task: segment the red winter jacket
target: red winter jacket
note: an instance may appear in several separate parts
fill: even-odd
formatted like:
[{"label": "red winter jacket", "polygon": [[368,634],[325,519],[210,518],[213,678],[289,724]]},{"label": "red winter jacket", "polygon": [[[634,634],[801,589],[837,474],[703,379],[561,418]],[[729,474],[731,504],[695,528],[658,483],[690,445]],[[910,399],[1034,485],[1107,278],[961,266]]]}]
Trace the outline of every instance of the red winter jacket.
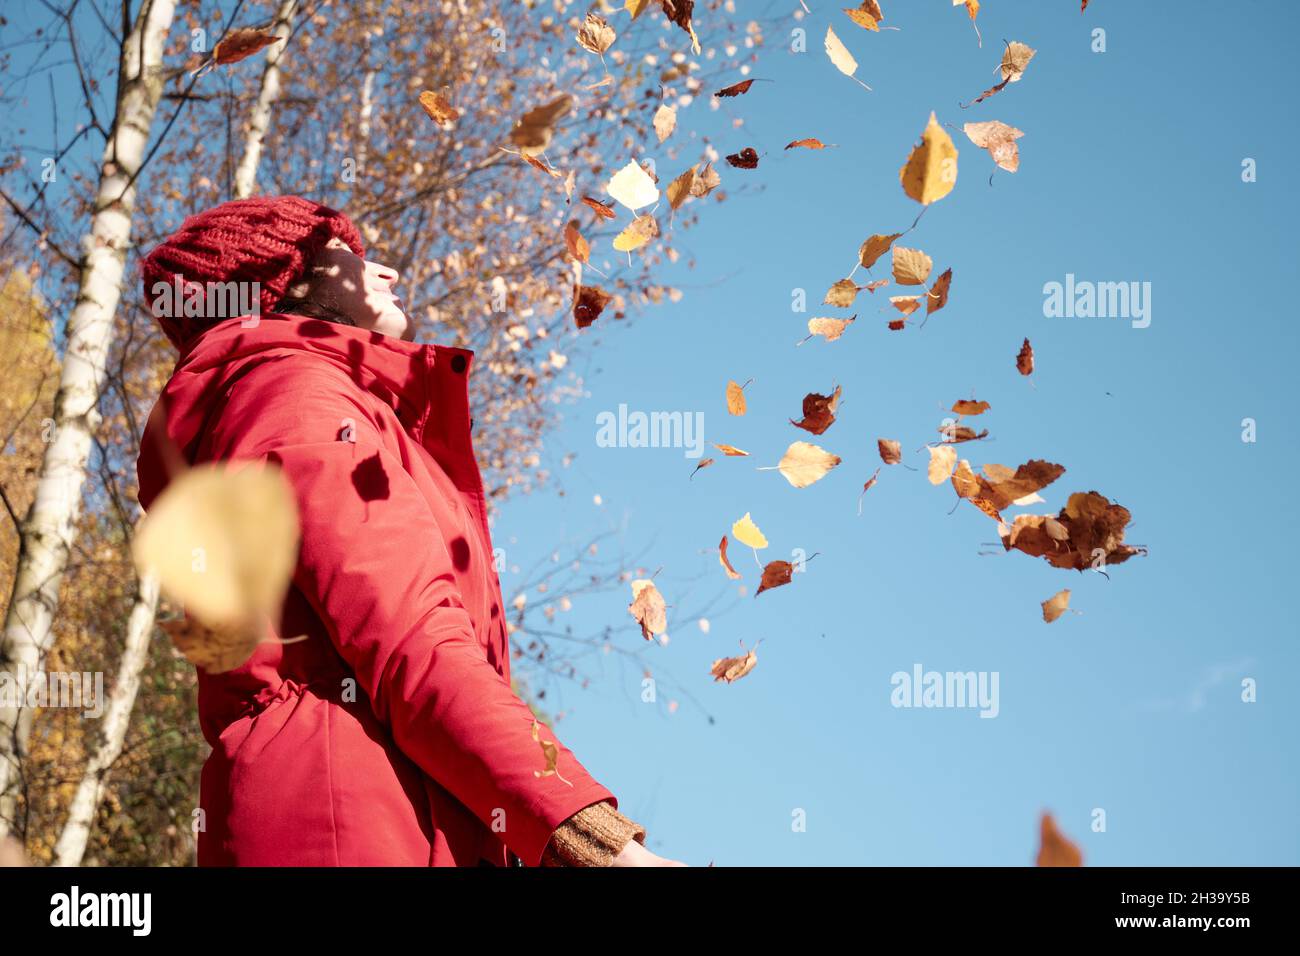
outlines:
[{"label": "red winter jacket", "polygon": [[[269,460],[279,464],[295,490],[302,528],[300,554],[277,636],[309,636],[298,643],[263,643],[245,665],[225,674],[198,672],[200,724],[212,751],[202,770],[198,865],[512,865],[537,866],[556,826],[597,800],[617,801],[558,740],[558,774],[538,775],[547,766],[542,748],[532,737],[533,714],[509,688],[510,655],[502,596],[495,572],[481,479],[471,446],[467,380],[473,352],[412,342],[301,316],[264,315],[250,328],[233,318],[216,324],[187,344],[149,420],[138,463],[140,504],[147,510],[167,483],[168,438],[189,464],[218,460]],[[539,727],[542,741],[555,739],[547,727]]]}]

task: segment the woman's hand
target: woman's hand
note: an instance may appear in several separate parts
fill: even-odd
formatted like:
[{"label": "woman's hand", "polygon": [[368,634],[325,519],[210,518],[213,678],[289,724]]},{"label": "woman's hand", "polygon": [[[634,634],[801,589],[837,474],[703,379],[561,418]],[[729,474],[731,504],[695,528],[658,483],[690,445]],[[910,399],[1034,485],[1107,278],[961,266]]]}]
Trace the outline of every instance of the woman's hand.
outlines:
[{"label": "woman's hand", "polygon": [[686,863],[661,857],[646,848],[634,839],[629,841],[622,851],[615,857],[609,866],[616,867],[689,866]]}]

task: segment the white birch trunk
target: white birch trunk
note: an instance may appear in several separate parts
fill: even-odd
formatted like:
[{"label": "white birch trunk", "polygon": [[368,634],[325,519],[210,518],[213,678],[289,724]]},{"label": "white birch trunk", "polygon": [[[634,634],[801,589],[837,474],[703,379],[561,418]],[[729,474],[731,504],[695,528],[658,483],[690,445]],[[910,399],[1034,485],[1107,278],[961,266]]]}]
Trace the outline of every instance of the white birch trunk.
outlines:
[{"label": "white birch trunk", "polygon": [[[99,423],[98,404],[128,250],[137,185],[133,178],[142,163],[163,85],[161,72],[164,42],[173,22],[175,0],[145,0],[121,47],[116,112],[102,159],[99,186],[89,232],[84,238],[76,305],[67,322],[67,341],[51,429],[34,500],[21,528],[19,560],[0,644],[0,669],[17,675],[20,682],[44,679],[43,664],[53,636],[52,624],[80,510],[92,437]],[[0,706],[0,838],[12,828],[22,783],[21,774],[34,712],[19,701],[16,706]]]},{"label": "white birch trunk", "polygon": [[281,0],[271,32],[285,39],[268,47],[258,96],[249,119],[249,131],[245,141],[245,147],[234,178],[234,199],[244,199],[251,196],[255,185],[258,166],[273,107],[280,95],[280,63],[285,53],[298,0]]},{"label": "white birch trunk", "polygon": [[105,774],[121,755],[134,704],[147,661],[159,595],[157,575],[149,574],[138,578],[136,598],[128,621],[126,642],[117,677],[103,714],[100,739],[97,749],[90,759],[70,805],[69,814],[55,849],[55,866],[79,866],[83,858],[94,818],[103,796]]}]

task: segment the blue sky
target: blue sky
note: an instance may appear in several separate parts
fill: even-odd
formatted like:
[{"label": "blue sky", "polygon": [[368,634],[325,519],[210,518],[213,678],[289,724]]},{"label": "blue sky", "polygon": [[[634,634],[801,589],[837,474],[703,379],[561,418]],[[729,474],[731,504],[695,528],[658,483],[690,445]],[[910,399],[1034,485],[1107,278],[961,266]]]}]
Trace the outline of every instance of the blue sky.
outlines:
[{"label": "blue sky", "polygon": [[[679,113],[678,133],[663,148],[645,141],[665,180],[695,159],[693,146],[671,160],[666,149],[690,130],[710,134],[722,154],[752,145],[764,156],[754,172],[720,167],[730,199],[706,205],[682,242],[698,263],[671,273],[685,297],[626,324],[598,321],[585,398],[568,408],[548,451],[577,456],[562,477],[565,494],[514,500],[495,519],[496,542],[523,568],[550,552],[559,532],[575,542],[607,528],[653,572],[670,605],[668,645],[648,647],[644,658],[661,681],[657,703],[641,702],[640,670],[613,653],[582,658],[591,686],[554,683],[546,703],[565,711],[560,736],[648,830],[652,849],[695,865],[1023,865],[1035,857],[1038,813],[1048,808],[1093,865],[1297,864],[1296,628],[1291,598],[1296,430],[1287,405],[1297,341],[1288,288],[1296,253],[1297,198],[1287,168],[1300,147],[1287,103],[1299,77],[1287,40],[1299,25],[1294,6],[1274,1],[1208,17],[1183,3],[1095,1],[1084,16],[1072,0],[985,3],[981,49],[961,9],[896,0],[883,6],[897,32],[865,34],[825,2],[805,21],[809,53],[791,54],[784,34],[772,30],[751,75],[769,79],[713,114],[705,98]],[[913,466],[956,398],[988,400],[991,441],[959,448],[976,465],[1047,458],[1068,468],[1033,511],[1057,511],[1070,491],[1098,490],[1133,511],[1128,540],[1151,551],[1103,576],[1058,570],[1020,553],[979,555],[997,537],[993,522],[917,473],[887,467],[857,513],[858,490],[878,465],[876,437],[899,438]],[[839,342],[796,345],[808,316],[848,314],[822,306],[792,314],[792,289],[805,288],[813,304],[849,267],[867,234],[903,231],[919,210],[899,189],[898,172],[933,109],[944,124],[997,119],[1022,129],[1020,172],[1007,175],[957,131],[959,182],[904,240],[955,271],[950,302],[923,330],[885,331],[885,291],[858,297],[858,321]],[[752,459],[723,459],[694,477],[681,449],[597,447],[595,416],[624,404],[641,411],[704,411],[706,439],[745,447]],[[890,676],[919,662],[928,670],[999,672],[1000,715],[986,720],[970,709],[894,709]],[[1124,318],[1045,318],[1043,285],[1078,280],[1151,282],[1151,325],[1139,330]],[[735,599],[711,548],[748,511],[772,543],[763,560],[820,552],[791,585],[754,598],[754,556],[732,544],[750,591]],[[844,462],[816,485],[796,490],[768,466],[801,437],[840,455]],[[1023,81],[967,111],[957,108],[993,83],[1004,38],[1038,49]],[[627,620],[630,589],[581,601],[560,617],[581,633]],[[803,394],[844,386],[840,418],[820,439],[792,428]],[[871,94],[834,70],[821,51],[827,22],[852,49]],[[759,641],[757,668],[733,686],[712,682],[709,663]],[[1065,586],[1078,613],[1044,625],[1038,603]],[[753,377],[744,419],[726,415],[724,384]],[[672,618],[722,595],[708,634]],[[1027,335],[1038,356],[1032,385],[1014,370],[1014,355]],[[782,152],[786,142],[812,135],[839,149]],[[643,638],[625,629],[613,643],[635,651]],[[1244,677],[1257,681],[1257,703],[1241,702]],[[1257,161],[1258,181],[1242,183],[1244,158]],[[1257,442],[1241,441],[1245,417],[1257,420]],[[1094,807],[1106,810],[1106,832],[1092,832]],[[1091,52],[1096,27],[1106,30],[1106,53]],[[795,811],[806,812],[806,832],[791,831]]]},{"label": "blue sky", "polygon": [[[591,652],[576,659],[590,685],[558,680],[545,685],[560,737],[648,831],[652,849],[695,865],[1021,865],[1034,860],[1039,812],[1049,809],[1093,865],[1300,864],[1294,675],[1300,673],[1291,593],[1297,432],[1288,405],[1297,340],[1290,302],[1298,203],[1289,170],[1300,147],[1290,105],[1300,70],[1289,47],[1300,13],[1280,0],[1237,11],[1170,0],[1096,0],[1082,17],[1074,0],[988,0],[980,14],[981,49],[963,11],[942,0],[885,0],[888,32],[865,34],[830,3],[809,1],[807,53],[791,54],[788,33],[770,29],[751,75],[768,80],[714,113],[705,97],[680,112],[677,133],[663,146],[643,140],[665,183],[697,155],[689,135],[709,134],[722,154],[752,146],[763,156],[756,171],[719,167],[729,199],[694,203],[702,222],[680,236],[684,261],[664,274],[685,296],[625,322],[599,319],[576,363],[588,389],[546,444],[558,487],[507,503],[494,517],[494,541],[520,569],[600,533],[653,571],[670,607],[667,645],[646,645],[626,612],[631,588],[579,599],[556,619],[582,636],[613,625],[613,645],[643,657]],[[1057,511],[1069,492],[1097,490],[1133,511],[1129,540],[1151,550],[1104,576],[1058,570],[1020,553],[981,555],[997,537],[993,522],[924,479],[924,451],[956,398],[988,400],[991,440],[959,448],[976,465],[1046,458],[1068,469],[1034,511]],[[858,297],[858,320],[839,342],[796,345],[810,316],[849,314],[815,304],[848,269],[868,234],[904,231],[920,208],[899,189],[898,172],[933,110],[944,124],[997,119],[1022,129],[1020,172],[1004,174],[957,130],[958,184],[903,241],[955,271],[950,302],[921,329],[885,330],[888,289]],[[705,438],[751,451],[697,473],[681,449],[598,447],[596,417],[625,403],[631,410],[704,412]],[[890,675],[919,663],[927,670],[998,673],[999,716],[982,720],[974,709],[894,709]],[[1125,319],[1044,317],[1043,285],[1077,280],[1151,282],[1151,326],[1137,330]],[[771,542],[763,561],[819,554],[790,585],[754,598],[754,555],[732,544],[748,590],[741,596],[716,562],[717,539],[748,511]],[[821,482],[798,490],[770,470],[790,442],[808,437],[844,460]],[[994,83],[1004,38],[1037,48],[1023,81],[967,111],[957,108]],[[819,439],[790,426],[805,393],[844,386],[839,420]],[[833,69],[821,49],[828,22],[854,53],[870,93]],[[857,514],[858,491],[878,465],[876,438],[898,438],[915,472],[886,467]],[[741,653],[758,645],[759,666],[733,686],[711,680],[711,661]],[[1077,613],[1045,626],[1038,604],[1064,586]],[[724,384],[752,378],[745,418],[726,415]],[[1038,355],[1032,383],[1015,372],[1014,356],[1026,336]],[[786,142],[812,135],[838,148],[783,152]],[[679,620],[713,600],[710,632]],[[641,701],[642,664],[660,680],[656,702]],[[1258,702],[1240,701],[1244,677],[1257,681]],[[1241,162],[1255,159],[1259,181],[1242,183]],[[790,311],[797,288],[806,289],[810,312]],[[1246,417],[1257,421],[1257,442],[1241,441]],[[1094,808],[1106,810],[1106,832],[1091,831]],[[1106,53],[1091,52],[1096,27],[1106,30]],[[755,2],[755,14],[799,6]],[[521,576],[502,573],[507,594]]]}]

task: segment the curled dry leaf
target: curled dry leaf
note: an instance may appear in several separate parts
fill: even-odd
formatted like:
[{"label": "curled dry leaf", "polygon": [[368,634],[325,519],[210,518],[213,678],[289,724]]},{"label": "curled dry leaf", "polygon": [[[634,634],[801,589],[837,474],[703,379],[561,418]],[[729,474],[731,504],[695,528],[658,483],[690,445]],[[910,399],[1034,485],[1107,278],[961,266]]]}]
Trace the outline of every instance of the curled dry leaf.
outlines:
[{"label": "curled dry leaf", "polygon": [[931,258],[921,250],[895,246],[892,251],[893,271],[894,280],[901,285],[924,285],[934,267]]},{"label": "curled dry leaf", "polygon": [[872,293],[877,289],[885,286],[889,284],[889,280],[883,279],[873,280],[861,288]]},{"label": "curled dry leaf", "polygon": [[740,657],[722,658],[715,660],[711,666],[711,673],[715,681],[723,681],[730,683],[742,678],[752,671],[756,665],[757,659],[755,651],[751,649],[748,653]]},{"label": "curled dry leaf", "polygon": [[434,91],[423,91],[418,98],[421,106],[432,119],[440,124],[454,124],[459,118],[459,111],[452,106],[448,100],[439,93]]},{"label": "curled dry leaf", "polygon": [[617,202],[634,212],[657,201],[659,197],[659,191],[654,181],[642,166],[632,159],[611,178],[606,187],[607,193]]},{"label": "curled dry leaf", "polygon": [[590,257],[590,246],[586,239],[580,234],[578,221],[570,220],[566,225],[564,231],[564,238],[567,254],[574,260],[587,263]]},{"label": "curled dry leaf", "polygon": [[577,327],[581,329],[589,327],[600,315],[606,306],[611,301],[612,296],[599,286],[579,285],[575,291],[575,298],[573,308],[573,314]]},{"label": "curled dry leaf", "polygon": [[729,414],[736,416],[744,416],[747,410],[747,405],[743,389],[744,388],[733,380],[729,380],[726,389],[726,402]]},{"label": "curled dry leaf", "polygon": [[245,623],[209,626],[191,618],[182,618],[158,622],[160,627],[168,634],[174,646],[189,662],[211,674],[224,673],[239,667],[248,661],[264,637],[255,626]]},{"label": "curled dry leaf", "polygon": [[966,441],[981,440],[989,435],[987,428],[978,433],[969,427],[953,423],[943,425],[938,429],[942,436],[942,441],[951,444],[961,443]]},{"label": "curled dry leaf", "polygon": [[838,385],[830,396],[813,393],[806,395],[802,402],[803,419],[797,422],[791,419],[791,423],[816,435],[822,435],[835,421],[835,412],[843,389]]},{"label": "curled dry leaf", "polygon": [[846,8],[842,11],[856,24],[870,31],[879,32],[879,23],[883,21],[883,14],[877,0],[866,0],[857,8]]},{"label": "curled dry leaf", "polygon": [[1128,510],[1095,492],[1073,493],[1057,516],[1041,515],[1018,515],[1009,528],[999,528],[1005,550],[1019,550],[1034,557],[1042,557],[1055,567],[1082,571],[1092,567],[1100,568],[1125,562],[1132,556],[1146,554],[1145,549],[1123,543],[1124,533],[1132,517]]},{"label": "curled dry leaf", "polygon": [[694,4],[694,0],[660,0],[661,8],[666,18],[690,35],[692,43],[692,52],[698,55],[701,51],[700,43],[693,26],[692,20]]},{"label": "curled dry leaf", "polygon": [[614,250],[627,252],[639,248],[660,234],[656,218],[649,214],[638,215],[612,242]]},{"label": "curled dry leaf", "polygon": [[718,443],[710,443],[725,455],[730,457],[749,456],[748,452],[731,445]]},{"label": "curled dry leaf", "polygon": [[532,737],[539,745],[542,751],[544,759],[544,769],[540,771],[533,771],[535,777],[544,777],[553,775],[571,787],[574,785],[559,773],[558,766],[559,748],[554,741],[543,740],[540,735],[540,724],[535,718],[532,724]]},{"label": "curled dry leaf", "polygon": [[1016,358],[1016,366],[1021,375],[1029,376],[1034,370],[1034,355],[1033,350],[1028,339],[1025,338]]},{"label": "curled dry leaf", "polygon": [[936,279],[927,295],[926,310],[927,315],[934,313],[945,306],[948,299],[952,277],[952,271],[950,267]]},{"label": "curled dry leaf", "polygon": [[1079,867],[1083,865],[1082,854],[1078,847],[1058,830],[1050,814],[1044,813],[1041,820],[1040,831],[1040,847],[1035,864],[1040,867]]},{"label": "curled dry leaf", "polygon": [[551,102],[533,109],[524,114],[510,133],[510,141],[526,156],[534,156],[543,152],[550,144],[553,134],[554,125],[573,108],[573,97],[568,94],[562,94]]},{"label": "curled dry leaf", "polygon": [[266,47],[285,39],[285,37],[277,36],[267,31],[254,28],[237,28],[229,32],[213,49],[212,60],[217,65],[225,65],[241,61]]},{"label": "curled dry leaf", "polygon": [[1017,171],[1019,163],[1018,147],[1015,140],[1025,135],[1021,130],[997,121],[964,124],[963,130],[974,145],[987,150],[994,161],[1000,168],[1013,173]]},{"label": "curled dry leaf", "polygon": [[878,479],[880,468],[879,466],[871,477],[864,483],[862,491],[859,496],[858,509],[859,516],[862,512],[862,499],[866,492],[874,486]]},{"label": "curled dry leaf", "polygon": [[949,135],[938,123],[936,115],[932,112],[928,123],[922,135],[921,143],[913,149],[907,161],[900,170],[900,182],[905,193],[915,201],[927,205],[948,195],[954,187],[957,177],[957,161],[958,153]]},{"label": "curled dry leaf", "polygon": [[589,12],[575,37],[579,45],[589,52],[602,56],[616,40],[615,30],[601,17],[593,12]]},{"label": "curled dry leaf", "polygon": [[728,542],[727,536],[723,534],[719,547],[719,559],[721,564],[730,579],[741,579],[741,574],[734,569],[730,562],[727,554]]},{"label": "curled dry leaf", "polygon": [[780,472],[794,488],[804,488],[818,481],[833,468],[841,463],[841,458],[811,443],[800,441],[796,441],[790,445],[777,467]]},{"label": "curled dry leaf", "polygon": [[1063,589],[1041,604],[1044,623],[1053,623],[1062,616],[1068,608],[1071,594],[1071,589]]},{"label": "curled dry leaf", "polygon": [[894,440],[882,439],[877,440],[878,450],[879,454],[884,464],[891,465],[900,463],[902,455],[901,450],[901,442]]},{"label": "curled dry leaf", "polygon": [[973,416],[982,414],[990,409],[991,405],[987,402],[971,400],[959,400],[952,405],[952,411],[956,414],[963,416]]},{"label": "curled dry leaf", "polygon": [[604,203],[589,196],[583,196],[581,201],[595,212],[600,219],[612,220],[616,218],[616,212],[612,207]]},{"label": "curled dry leaf", "polygon": [[810,336],[822,336],[829,342],[840,338],[849,325],[856,320],[856,315],[846,319],[842,319],[822,317],[812,318],[808,320],[808,328]]},{"label": "curled dry leaf", "polygon": [[653,126],[659,143],[662,144],[672,133],[675,129],[677,118],[676,109],[666,104],[660,104],[653,118]]},{"label": "curled dry leaf", "polygon": [[750,513],[746,512],[744,516],[732,525],[732,535],[743,544],[756,550],[768,547],[768,541],[750,517]]},{"label": "curled dry leaf", "polygon": [[848,308],[853,304],[860,289],[852,279],[846,278],[837,281],[827,292],[822,304],[828,305],[838,308]]},{"label": "curled dry leaf", "polygon": [[754,81],[753,79],[746,79],[714,93],[714,97],[733,97],[741,95],[748,92]]},{"label": "curled dry leaf", "polygon": [[890,301],[891,305],[906,316],[911,314],[920,308],[922,296],[891,296]]},{"label": "curled dry leaf", "polygon": [[928,479],[932,485],[938,485],[949,479],[953,471],[956,460],[956,450],[950,445],[941,445],[929,448],[931,458],[927,471]]},{"label": "curled dry leaf", "polygon": [[974,105],[1003,90],[1010,83],[1020,81],[1029,62],[1035,54],[1035,50],[1018,41],[1014,41],[1008,44],[999,67],[1002,78],[1000,82],[986,90],[969,105]]},{"label": "curled dry leaf", "polygon": [[759,157],[756,151],[751,147],[747,147],[735,154],[730,154],[725,157],[726,161],[732,166],[741,169],[753,169],[757,167],[759,162]]},{"label": "curled dry leaf", "polygon": [[690,476],[692,480],[695,473],[702,469],[713,465],[716,461],[711,457],[701,460],[693,470]]},{"label": "curled dry leaf", "polygon": [[818,138],[806,138],[793,141],[783,148],[786,150],[797,148],[805,148],[819,150],[827,148],[827,145],[822,143]]},{"label": "curled dry leaf", "polygon": [[902,234],[874,234],[862,243],[859,252],[859,261],[865,268],[870,269],[881,256],[890,249],[893,243]]},{"label": "curled dry leaf", "polygon": [[789,562],[778,560],[769,563],[763,568],[760,585],[755,592],[755,597],[767,590],[782,586],[790,583],[792,579],[793,565]]},{"label": "curled dry leaf", "polygon": [[631,582],[633,601],[628,607],[629,613],[639,622],[644,639],[650,640],[654,635],[662,633],[666,630],[666,606],[662,596],[650,579],[636,579]]}]

